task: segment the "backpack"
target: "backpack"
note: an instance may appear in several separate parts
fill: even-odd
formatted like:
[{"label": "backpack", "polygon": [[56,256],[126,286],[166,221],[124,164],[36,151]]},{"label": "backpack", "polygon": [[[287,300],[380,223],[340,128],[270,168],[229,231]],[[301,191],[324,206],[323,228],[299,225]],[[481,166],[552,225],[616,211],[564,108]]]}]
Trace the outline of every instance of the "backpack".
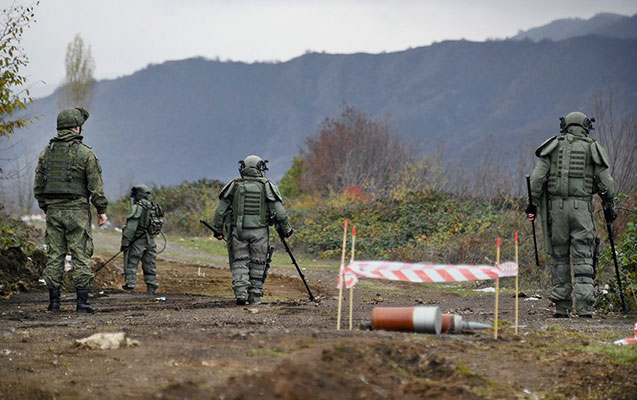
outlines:
[{"label": "backpack", "polygon": [[163,218],[164,214],[160,206],[152,202],[148,201],[149,202],[140,202],[140,206],[144,209],[143,214],[140,220],[143,229],[145,230],[152,236],[158,235],[161,231],[164,222]]}]

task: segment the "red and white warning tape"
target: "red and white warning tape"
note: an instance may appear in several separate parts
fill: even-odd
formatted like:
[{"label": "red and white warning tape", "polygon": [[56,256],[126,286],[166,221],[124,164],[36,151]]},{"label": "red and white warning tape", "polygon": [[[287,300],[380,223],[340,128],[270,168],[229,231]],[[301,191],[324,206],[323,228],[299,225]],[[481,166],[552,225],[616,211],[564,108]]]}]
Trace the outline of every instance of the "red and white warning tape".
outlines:
[{"label": "red and white warning tape", "polygon": [[409,264],[398,262],[374,261],[353,261],[346,267],[341,266],[337,288],[341,286],[343,276],[347,288],[355,286],[359,277],[363,277],[398,281],[419,282],[451,282],[495,279],[501,277],[517,276],[519,266],[513,262],[504,262],[498,267],[483,265],[457,265],[435,264]]}]

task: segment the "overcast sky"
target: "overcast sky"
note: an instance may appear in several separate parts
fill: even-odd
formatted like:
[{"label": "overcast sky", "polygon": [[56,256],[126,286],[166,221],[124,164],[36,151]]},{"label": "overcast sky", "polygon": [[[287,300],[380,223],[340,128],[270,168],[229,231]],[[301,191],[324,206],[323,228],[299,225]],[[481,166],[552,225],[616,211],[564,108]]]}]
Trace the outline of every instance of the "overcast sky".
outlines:
[{"label": "overcast sky", "polygon": [[[64,58],[67,45],[78,32],[91,46],[96,65],[96,79],[114,78],[132,73],[153,63],[199,56],[250,62],[257,61],[285,61],[303,54],[308,50],[340,53],[397,51],[445,40],[463,38],[476,41],[512,36],[519,30],[543,25],[555,19],[571,17],[589,18],[602,11],[631,15],[637,13],[637,0],[529,0],[525,1],[505,0],[341,0],[102,0],[42,0],[36,10],[36,21],[24,35],[23,45],[30,59],[30,65],[25,71],[32,83],[31,90],[36,97],[48,95],[60,84],[64,76]],[[3,8],[12,4],[13,0],[0,0]],[[30,0],[15,0],[15,3],[28,4]]]}]

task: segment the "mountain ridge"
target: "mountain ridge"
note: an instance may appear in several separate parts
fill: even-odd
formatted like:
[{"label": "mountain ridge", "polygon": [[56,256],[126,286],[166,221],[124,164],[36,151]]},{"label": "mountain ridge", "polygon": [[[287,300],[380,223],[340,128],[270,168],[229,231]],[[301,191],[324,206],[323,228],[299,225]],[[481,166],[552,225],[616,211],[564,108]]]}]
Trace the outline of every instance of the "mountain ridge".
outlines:
[{"label": "mountain ridge", "polygon": [[[576,109],[587,112],[597,91],[613,88],[616,100],[633,109],[637,106],[637,77],[633,70],[637,57],[637,40],[597,36],[586,36],[557,41],[522,41],[512,40],[477,42],[454,40],[391,53],[371,54],[367,53],[341,54],[310,53],[281,63],[257,63],[225,62],[195,58],[152,65],[125,77],[97,82],[90,117],[85,126],[85,141],[93,146],[101,160],[108,194],[121,195],[135,183],[173,184],[204,177],[227,180],[237,175],[237,161],[249,154],[258,154],[270,161],[271,178],[281,178],[307,137],[317,131],[323,118],[337,115],[343,101],[374,118],[384,118],[399,133],[425,153],[439,141],[445,141],[447,159],[471,166],[481,154],[480,146],[490,137],[495,153],[516,152],[522,142],[540,143],[557,132],[558,117]],[[56,93],[31,104],[29,114],[42,116],[24,134],[14,135],[22,140],[13,148],[14,154],[36,156],[54,133],[57,100]],[[502,162],[515,165],[515,160],[508,158]]]}]

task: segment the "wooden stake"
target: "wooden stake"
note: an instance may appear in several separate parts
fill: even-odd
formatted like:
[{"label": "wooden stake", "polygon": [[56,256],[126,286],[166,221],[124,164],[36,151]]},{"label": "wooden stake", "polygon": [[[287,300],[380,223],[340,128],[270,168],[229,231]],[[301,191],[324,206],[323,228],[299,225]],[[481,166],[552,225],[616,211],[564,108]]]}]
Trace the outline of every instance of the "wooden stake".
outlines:
[{"label": "wooden stake", "polygon": [[342,303],[343,281],[342,283],[343,277],[343,272],[345,260],[346,248],[347,231],[348,221],[349,220],[345,219],[344,224],[344,231],[343,238],[342,253],[341,264],[339,270],[339,292],[338,299],[337,322],[337,330],[340,330],[341,320]]},{"label": "wooden stake", "polygon": [[[353,288],[352,286],[349,290],[350,297],[349,298],[349,330],[353,330]],[[352,228],[352,241],[351,256],[350,263],[354,263],[355,249],[356,232],[356,228],[354,225]]]},{"label": "wooden stake", "polygon": [[518,282],[519,269],[518,258],[518,234],[516,231],[514,235],[515,243],[515,262],[517,266],[518,264],[518,272],[515,277],[515,333],[517,336],[518,332],[518,313],[519,309],[518,304],[518,295],[519,291]]},{"label": "wooden stake", "polygon": [[[498,313],[499,291],[499,275],[496,279],[495,303],[494,332],[494,339],[498,339]],[[496,261],[496,269],[499,269],[500,257],[500,239],[498,236],[497,240]]]}]

